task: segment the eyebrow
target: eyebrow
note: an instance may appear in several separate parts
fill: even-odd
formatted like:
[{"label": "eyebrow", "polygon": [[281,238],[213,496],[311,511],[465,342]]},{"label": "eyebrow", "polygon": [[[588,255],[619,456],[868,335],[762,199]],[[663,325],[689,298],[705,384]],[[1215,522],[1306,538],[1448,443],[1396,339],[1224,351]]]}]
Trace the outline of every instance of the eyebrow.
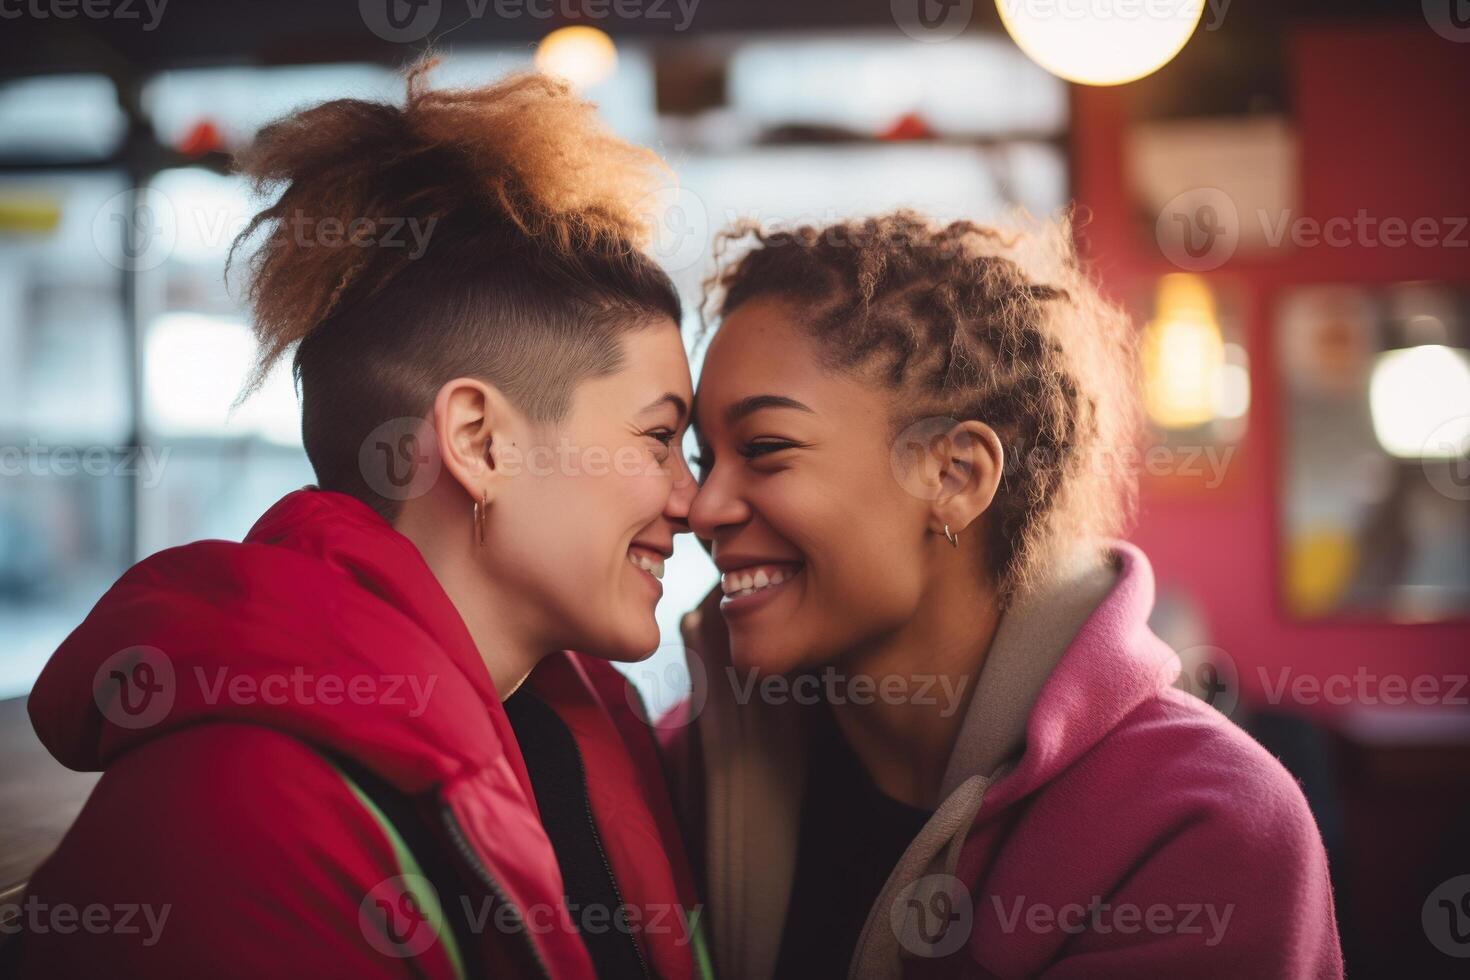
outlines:
[{"label": "eyebrow", "polygon": [[755,412],[763,409],[776,408],[795,410],[811,414],[816,414],[813,409],[799,401],[785,396],[770,394],[760,394],[746,397],[730,405],[725,412],[726,423],[731,425]]},{"label": "eyebrow", "polygon": [[681,421],[689,417],[689,406],[683,397],[673,392],[667,392],[641,410],[639,414],[644,414],[652,411],[666,404],[672,405],[676,410]]}]

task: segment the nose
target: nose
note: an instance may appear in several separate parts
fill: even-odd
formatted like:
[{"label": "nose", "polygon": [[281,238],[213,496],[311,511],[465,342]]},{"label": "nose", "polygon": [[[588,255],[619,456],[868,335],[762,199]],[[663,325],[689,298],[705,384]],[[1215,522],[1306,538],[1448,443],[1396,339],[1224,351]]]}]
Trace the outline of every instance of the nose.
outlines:
[{"label": "nose", "polygon": [[663,511],[663,517],[675,525],[675,533],[687,532],[689,528],[689,516],[692,504],[698,488],[697,482],[682,454],[675,452],[671,454],[673,461],[673,483],[670,495]]},{"label": "nose", "polygon": [[727,471],[715,465],[698,490],[688,511],[688,520],[690,527],[697,536],[703,539],[713,541],[721,528],[743,524],[750,519],[750,507],[737,492]]}]

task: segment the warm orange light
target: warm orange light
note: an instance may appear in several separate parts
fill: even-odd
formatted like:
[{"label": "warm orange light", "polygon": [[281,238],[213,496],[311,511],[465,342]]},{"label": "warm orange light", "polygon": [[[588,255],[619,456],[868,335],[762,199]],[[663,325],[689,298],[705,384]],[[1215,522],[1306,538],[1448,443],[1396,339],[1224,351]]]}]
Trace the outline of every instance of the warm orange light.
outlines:
[{"label": "warm orange light", "polygon": [[608,34],[594,27],[580,25],[560,28],[551,32],[540,42],[535,57],[535,66],[542,72],[562,77],[580,90],[595,86],[612,75],[617,63],[616,47]]},{"label": "warm orange light", "polygon": [[1146,325],[1142,348],[1146,409],[1153,422],[1166,429],[1188,429],[1201,426],[1233,411],[1239,413],[1240,394],[1221,384],[1226,374],[1226,350],[1218,320],[1214,298],[1205,282],[1197,276],[1182,273],[1165,276],[1159,284],[1153,320]]}]

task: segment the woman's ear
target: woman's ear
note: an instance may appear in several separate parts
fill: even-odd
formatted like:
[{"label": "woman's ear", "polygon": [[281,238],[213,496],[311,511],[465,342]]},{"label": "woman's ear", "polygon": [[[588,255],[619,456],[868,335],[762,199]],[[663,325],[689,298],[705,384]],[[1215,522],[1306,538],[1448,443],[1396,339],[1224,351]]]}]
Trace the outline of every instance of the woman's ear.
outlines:
[{"label": "woman's ear", "polygon": [[942,533],[946,524],[955,535],[970,526],[990,505],[999,487],[1004,467],[1004,454],[999,437],[991,427],[982,422],[971,420],[956,423],[933,445],[937,467],[938,490],[931,503],[933,530]]},{"label": "woman's ear", "polygon": [[507,460],[513,448],[512,433],[517,412],[498,389],[475,378],[457,378],[445,383],[435,398],[432,417],[439,451],[444,468],[464,489],[473,500],[494,500],[508,473]]}]

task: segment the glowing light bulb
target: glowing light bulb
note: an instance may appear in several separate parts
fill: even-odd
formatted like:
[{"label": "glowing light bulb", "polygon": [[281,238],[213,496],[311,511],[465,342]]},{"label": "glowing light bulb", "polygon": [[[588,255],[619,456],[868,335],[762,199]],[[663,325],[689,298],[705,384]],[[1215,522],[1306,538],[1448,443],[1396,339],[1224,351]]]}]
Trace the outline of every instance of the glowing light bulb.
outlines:
[{"label": "glowing light bulb", "polygon": [[[1163,277],[1158,288],[1155,318],[1146,326],[1142,346],[1146,408],[1153,421],[1165,429],[1190,429],[1210,422],[1222,414],[1222,399],[1239,403],[1242,396],[1221,383],[1226,366],[1226,352],[1212,295],[1202,278],[1186,274],[1174,274]],[[1238,404],[1228,407],[1243,412]]]},{"label": "glowing light bulb", "polygon": [[1003,25],[1024,53],[1051,73],[1076,83],[1101,86],[1121,84],[1147,76],[1173,59],[1192,35],[1204,11],[1203,0],[996,0]]},{"label": "glowing light bulb", "polygon": [[1385,451],[1398,458],[1458,458],[1470,447],[1470,362],[1465,351],[1436,344],[1388,351],[1378,356],[1370,378],[1369,401],[1375,436]]},{"label": "glowing light bulb", "polygon": [[578,25],[560,28],[551,32],[540,42],[535,57],[535,66],[542,72],[563,78],[578,90],[585,90],[609,78],[617,66],[616,46],[608,34],[594,27]]}]

